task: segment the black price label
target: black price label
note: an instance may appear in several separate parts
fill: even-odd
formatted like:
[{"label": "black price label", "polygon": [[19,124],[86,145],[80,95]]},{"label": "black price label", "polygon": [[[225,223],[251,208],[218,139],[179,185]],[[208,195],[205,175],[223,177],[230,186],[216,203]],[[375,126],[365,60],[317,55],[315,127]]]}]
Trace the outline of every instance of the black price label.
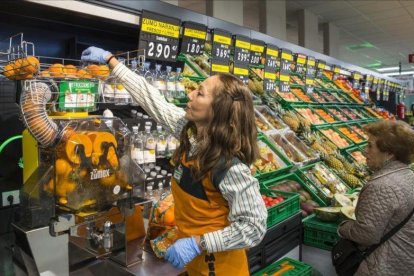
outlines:
[{"label": "black price label", "polygon": [[326,66],[326,65],[325,61],[321,60],[317,60],[316,73],[317,77],[319,78],[323,76],[323,72]]},{"label": "black price label", "polygon": [[266,58],[265,66],[265,70],[268,71],[275,71],[278,66],[279,60],[279,48],[273,45],[267,45],[266,50],[266,55],[265,60]]},{"label": "black price label", "polygon": [[290,90],[290,66],[293,60],[293,57],[292,52],[286,49],[282,49],[281,52],[281,58],[280,75],[279,88],[280,92],[289,92]]},{"label": "black price label", "polygon": [[280,92],[289,92],[290,90],[290,76],[288,75],[280,75],[279,88]]},{"label": "black price label", "polygon": [[264,79],[264,90],[267,92],[272,92],[276,89],[276,85],[275,81],[270,80],[268,79]]},{"label": "black price label", "polygon": [[237,76],[239,79],[243,81],[243,83],[247,84],[249,80],[249,72],[247,67],[243,67],[243,65],[238,65],[234,64],[233,71],[233,75]]},{"label": "black price label", "polygon": [[229,32],[223,30],[215,29],[214,29],[213,33],[212,54],[212,58],[215,59],[219,59],[228,63],[228,62],[230,58],[231,42],[232,42],[231,35]]},{"label": "black price label", "polygon": [[315,74],[316,71],[315,70],[316,62],[314,57],[310,56],[308,56],[307,59],[307,65],[305,79],[305,84],[307,89],[307,93],[312,93],[313,91],[314,82]]},{"label": "black price label", "polygon": [[180,30],[180,20],[178,19],[143,10],[140,23],[139,49],[145,49],[145,56],[149,59],[167,61],[175,61],[177,56]]},{"label": "black price label", "polygon": [[307,57],[306,56],[301,54],[297,54],[296,57],[296,73],[297,73],[301,74],[305,72],[306,65],[306,61]]},{"label": "black price label", "polygon": [[258,40],[251,40],[251,44],[250,49],[251,53],[250,58],[250,64],[253,65],[257,65],[261,64],[261,60],[264,53],[265,45],[266,44],[262,41]]},{"label": "black price label", "polygon": [[211,75],[213,75],[217,73],[229,73],[230,71],[229,65],[227,61],[220,59],[212,59],[211,62]]},{"label": "black price label", "polygon": [[233,35],[234,43],[234,55],[233,60],[235,64],[249,64],[250,58],[250,38],[240,35],[235,35],[234,37]]},{"label": "black price label", "polygon": [[206,39],[207,31],[207,26],[200,24],[192,22],[184,22],[183,27],[183,34],[181,44],[181,53],[192,55],[199,55],[203,54]]}]

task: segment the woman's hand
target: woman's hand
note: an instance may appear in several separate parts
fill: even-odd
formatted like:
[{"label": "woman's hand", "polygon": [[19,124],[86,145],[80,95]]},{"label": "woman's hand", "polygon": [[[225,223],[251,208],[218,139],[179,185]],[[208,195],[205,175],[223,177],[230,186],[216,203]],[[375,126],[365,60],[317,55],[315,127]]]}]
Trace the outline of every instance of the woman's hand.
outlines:
[{"label": "woman's hand", "polygon": [[177,240],[173,245],[169,247],[166,253],[165,259],[170,263],[176,268],[181,269],[188,263],[196,257],[202,253],[194,237],[189,238],[185,238]]},{"label": "woman's hand", "polygon": [[110,52],[103,49],[92,46],[83,51],[81,56],[81,60],[91,62],[95,62],[105,64],[112,55]]}]

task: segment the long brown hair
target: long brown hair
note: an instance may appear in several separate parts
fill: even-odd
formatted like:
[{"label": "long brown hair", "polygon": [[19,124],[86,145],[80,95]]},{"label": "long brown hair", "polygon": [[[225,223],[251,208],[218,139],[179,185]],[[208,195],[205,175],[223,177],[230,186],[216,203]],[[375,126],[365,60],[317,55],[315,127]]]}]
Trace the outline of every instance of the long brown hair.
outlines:
[{"label": "long brown hair", "polygon": [[[229,74],[217,74],[220,81],[213,93],[214,98],[212,104],[211,116],[208,125],[204,131],[198,135],[197,146],[195,153],[191,158],[195,160],[196,165],[191,168],[196,179],[199,180],[214,168],[221,158],[225,159],[227,167],[229,168],[234,157],[238,158],[243,163],[249,165],[253,163],[259,156],[259,151],[257,143],[257,131],[254,118],[254,109],[250,90],[237,78]],[[184,154],[188,155],[191,146],[189,138],[189,132],[197,136],[197,130],[194,122],[189,121],[181,132],[180,141],[180,145],[175,152],[173,158],[173,162],[177,164],[181,159]]]}]

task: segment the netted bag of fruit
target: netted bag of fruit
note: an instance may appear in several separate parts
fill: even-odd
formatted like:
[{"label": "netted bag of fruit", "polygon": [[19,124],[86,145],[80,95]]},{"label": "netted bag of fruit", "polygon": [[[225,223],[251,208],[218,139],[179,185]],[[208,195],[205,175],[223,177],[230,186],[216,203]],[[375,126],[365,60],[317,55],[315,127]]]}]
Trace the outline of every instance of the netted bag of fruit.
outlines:
[{"label": "netted bag of fruit", "polygon": [[148,236],[150,240],[160,235],[164,232],[175,226],[174,204],[174,200],[172,194],[169,195],[162,199],[156,202],[153,207],[150,217]]},{"label": "netted bag of fruit", "polygon": [[158,258],[164,258],[167,250],[178,238],[177,231],[177,229],[178,228],[174,227],[169,229],[159,236],[152,240],[150,240],[151,247],[155,254]]}]

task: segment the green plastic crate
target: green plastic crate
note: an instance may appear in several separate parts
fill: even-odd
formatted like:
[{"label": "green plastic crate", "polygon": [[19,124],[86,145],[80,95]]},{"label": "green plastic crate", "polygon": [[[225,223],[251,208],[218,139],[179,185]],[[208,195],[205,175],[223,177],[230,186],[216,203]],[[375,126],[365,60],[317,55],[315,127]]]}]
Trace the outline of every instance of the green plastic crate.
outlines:
[{"label": "green plastic crate", "polygon": [[288,180],[292,180],[298,182],[303,189],[311,195],[312,199],[313,200],[318,203],[321,207],[325,207],[327,206],[323,200],[317,195],[317,190],[307,185],[302,178],[295,173],[289,173],[291,174],[284,175],[273,179],[269,179],[265,181],[260,182],[260,186],[266,189],[272,190],[270,189],[276,186],[277,187],[280,183],[280,182]]},{"label": "green plastic crate", "polygon": [[351,132],[355,133],[357,136],[361,141],[359,142],[358,143],[350,138],[347,137],[348,139],[352,141],[354,145],[357,145],[362,144],[366,142],[366,139],[356,132],[350,128],[348,124],[338,124],[332,127],[339,133],[346,137],[347,136],[338,129],[344,127],[347,129]]},{"label": "green plastic crate", "polygon": [[299,195],[295,193],[292,193],[280,191],[274,191],[263,188],[259,190],[262,194],[273,197],[280,196],[284,197],[284,201],[275,205],[271,207],[267,208],[268,215],[267,222],[267,228],[271,228],[278,223],[296,214],[300,211]]},{"label": "green plastic crate", "polygon": [[317,164],[321,164],[323,166],[328,170],[346,187],[349,192],[350,188],[336,173],[335,173],[327,166],[322,162],[316,162],[318,163],[311,164],[298,169],[297,174],[304,180],[305,184],[309,185],[314,191],[323,201],[327,206],[331,204],[331,198],[320,188],[305,174],[305,172],[314,168]]},{"label": "green plastic crate", "polygon": [[337,227],[338,229],[339,222],[324,222],[317,219],[315,215],[311,215],[303,220],[304,232],[304,238],[303,243],[306,245],[326,250],[331,250],[333,246],[339,239],[337,232]]},{"label": "green plastic crate", "polygon": [[207,77],[207,73],[202,70],[199,66],[192,61],[187,58],[184,54],[180,54],[178,57],[178,61],[182,61],[183,62],[191,68],[198,76],[190,76],[184,75],[184,77],[186,77],[192,80],[197,81],[202,81],[206,79]]},{"label": "green plastic crate", "polygon": [[345,147],[340,148],[339,146],[338,149],[341,150],[346,150],[346,149],[354,146],[355,144],[347,137],[332,126],[317,126],[316,128],[319,133],[324,137],[330,141],[334,144],[336,145],[332,140],[325,135],[322,131],[327,129],[331,129],[335,131],[339,136],[347,141],[349,145]]},{"label": "green plastic crate", "polygon": [[258,140],[259,140],[266,144],[281,160],[283,162],[287,165],[286,166],[277,170],[268,172],[260,172],[258,169],[255,175],[255,177],[259,180],[264,180],[268,179],[273,178],[278,175],[285,172],[290,171],[290,170],[293,166],[292,162],[283,154],[279,151],[273,143],[269,141],[269,140],[265,135],[261,133],[262,134],[258,135]]},{"label": "green plastic crate", "polygon": [[[313,272],[313,268],[309,265],[299,261],[289,258],[286,257],[253,274],[253,276],[272,275],[284,269],[286,271],[276,275],[285,276],[311,276]],[[295,268],[288,269],[284,267],[288,266],[286,265],[292,266]]]}]

